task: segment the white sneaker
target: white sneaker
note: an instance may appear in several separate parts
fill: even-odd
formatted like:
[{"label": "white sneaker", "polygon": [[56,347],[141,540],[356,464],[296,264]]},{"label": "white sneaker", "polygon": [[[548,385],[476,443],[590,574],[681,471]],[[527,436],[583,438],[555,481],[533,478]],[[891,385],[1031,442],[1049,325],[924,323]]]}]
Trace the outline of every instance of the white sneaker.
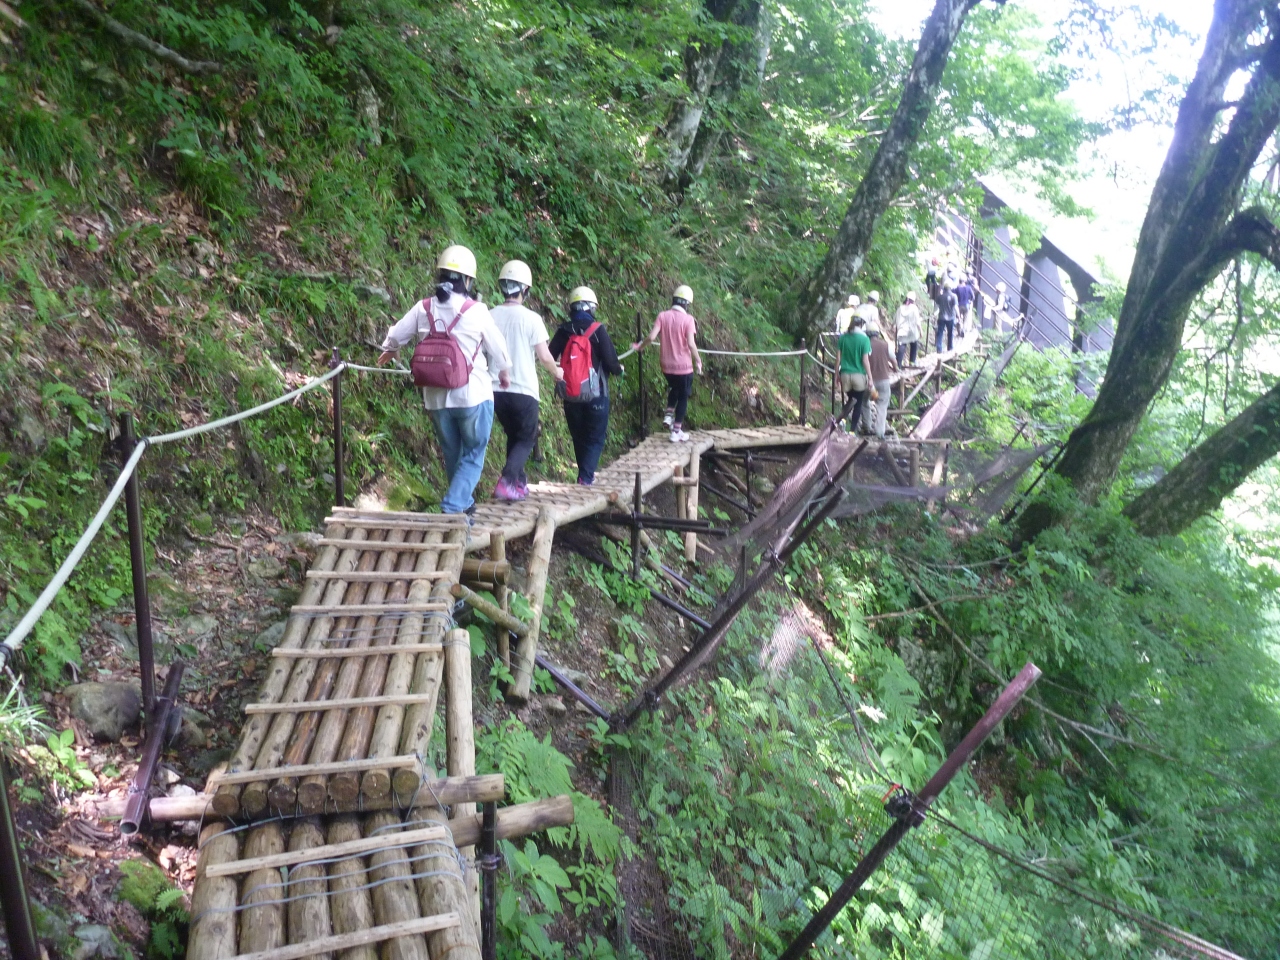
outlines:
[{"label": "white sneaker", "polygon": [[670,439],[671,443],[689,442],[692,438],[681,429],[679,430],[673,430],[670,435]]},{"label": "white sneaker", "polygon": [[673,413],[666,413],[663,418],[663,425],[669,429],[673,426]]}]

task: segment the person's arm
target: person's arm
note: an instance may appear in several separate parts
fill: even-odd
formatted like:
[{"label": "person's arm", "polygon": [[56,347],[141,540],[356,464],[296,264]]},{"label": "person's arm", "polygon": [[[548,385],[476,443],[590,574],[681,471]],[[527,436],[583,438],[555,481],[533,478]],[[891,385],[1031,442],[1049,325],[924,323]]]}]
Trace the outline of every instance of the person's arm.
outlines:
[{"label": "person's arm", "polygon": [[549,353],[554,360],[558,361],[562,354],[567,343],[568,335],[563,325],[558,327],[555,333],[551,338],[548,347]]},{"label": "person's arm", "polygon": [[423,310],[421,303],[416,303],[399,321],[390,328],[381,346],[382,352],[376,361],[377,365],[383,365],[392,359],[399,350],[414,340],[418,330],[418,320]]},{"label": "person's arm", "polygon": [[874,381],[872,377],[869,360],[870,356],[870,350],[862,356],[862,365],[867,381],[870,399],[874,400],[878,399],[878,392],[874,386]]},{"label": "person's arm", "polygon": [[658,339],[660,332],[660,323],[656,318],[649,334],[642,340],[632,344],[632,348],[638,352],[653,343]]},{"label": "person's arm", "polygon": [[563,370],[552,356],[547,341],[542,341],[534,345],[535,355],[538,361],[554,380],[562,380],[564,376]]},{"label": "person's arm", "polygon": [[622,366],[618,358],[616,350],[606,328],[602,324],[593,335],[593,354],[599,356],[601,367],[607,375],[620,375],[623,371]]},{"label": "person's arm", "polygon": [[696,342],[696,324],[691,323],[688,334],[688,344],[699,376],[703,374],[703,364]]},{"label": "person's arm", "polygon": [[480,320],[481,347],[492,369],[497,369],[500,388],[505,389],[510,386],[510,375],[513,366],[504,336],[486,309]]}]

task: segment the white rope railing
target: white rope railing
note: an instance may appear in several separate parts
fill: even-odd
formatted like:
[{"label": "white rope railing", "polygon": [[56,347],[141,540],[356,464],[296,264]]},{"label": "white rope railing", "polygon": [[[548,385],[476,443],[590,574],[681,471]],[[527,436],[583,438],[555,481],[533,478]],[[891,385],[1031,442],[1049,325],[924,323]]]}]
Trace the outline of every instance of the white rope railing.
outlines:
[{"label": "white rope railing", "polygon": [[[343,362],[337,364],[327,373],[312,380],[300,387],[259,405],[210,422],[185,429],[139,439],[119,476],[88,526],[35,602],[0,645],[0,663],[18,649],[64,586],[102,528],[149,446],[176,442],[226,427],[290,402],[337,377],[345,370],[410,376],[411,371],[401,368],[368,366]],[[788,357],[806,355],[828,373],[835,372],[807,350],[771,351],[751,352],[706,349],[699,353],[716,356],[759,357]],[[618,356],[620,361],[637,352],[635,347]]]},{"label": "white rope railing", "polygon": [[17,650],[65,584],[101,529],[149,445],[148,441],[144,440],[137,444],[106,498],[82,535],[55,574],[29,610],[4,640],[3,645],[10,653]]},{"label": "white rope railing", "polygon": [[347,365],[340,363],[326,374],[311,381],[303,386],[272,400],[247,410],[208,423],[183,430],[147,438],[148,443],[157,445],[177,441],[225,427],[286,403],[323,384],[340,374]]}]

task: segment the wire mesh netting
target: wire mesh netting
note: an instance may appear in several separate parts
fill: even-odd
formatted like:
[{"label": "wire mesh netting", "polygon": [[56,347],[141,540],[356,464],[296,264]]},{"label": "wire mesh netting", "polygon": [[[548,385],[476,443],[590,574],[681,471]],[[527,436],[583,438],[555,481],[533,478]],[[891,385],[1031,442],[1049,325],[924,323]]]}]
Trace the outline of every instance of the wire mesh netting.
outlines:
[{"label": "wire mesh netting", "polygon": [[[869,511],[893,499],[965,497],[975,512],[998,509],[1046,448],[951,451],[951,486],[909,490],[866,482],[883,454],[829,429],[806,454],[792,484],[782,484],[765,510],[733,538],[741,568],[703,635],[674,667],[655,680],[633,710],[628,741],[611,750],[608,796],[633,843],[635,855],[620,867],[615,946],[620,955],[668,959],[779,956],[895,821],[885,804],[903,796],[887,769],[918,787],[933,773],[928,728],[902,663],[869,637],[835,639],[780,574],[785,557],[819,516]],[[1014,959],[1096,957],[1123,960],[1234,956],[1105,893],[1079,886],[1028,855],[1002,846],[1018,834],[999,831],[969,782],[949,804],[947,796],[904,840],[814,943],[815,956]],[[831,583],[830,603],[856,602],[856,584]],[[841,467],[857,454],[856,480],[841,478]],[[870,687],[861,673],[868,669],[877,677]]]}]

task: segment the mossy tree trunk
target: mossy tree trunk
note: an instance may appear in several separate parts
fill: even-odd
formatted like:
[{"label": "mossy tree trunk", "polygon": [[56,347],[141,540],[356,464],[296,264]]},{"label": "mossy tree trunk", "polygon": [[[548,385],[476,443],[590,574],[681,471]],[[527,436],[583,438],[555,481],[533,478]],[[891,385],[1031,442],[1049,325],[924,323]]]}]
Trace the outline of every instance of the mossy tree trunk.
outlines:
[{"label": "mossy tree trunk", "polygon": [[1280,451],[1280,384],[1277,384],[1183,458],[1174,469],[1130,503],[1124,511],[1134,522],[1140,532],[1152,536],[1178,534],[1198,518],[1215,509],[1256,469]]},{"label": "mossy tree trunk", "polygon": [[[1260,6],[1252,0],[1218,0],[1197,72],[1180,107],[1172,144],[1153,192],[1139,240],[1106,374],[1094,406],[1072,433],[1055,471],[1069,479],[1084,502],[1094,502],[1112,483],[1128,445],[1158,391],[1166,383],[1182,343],[1185,320],[1194,301],[1234,258],[1248,251],[1280,264],[1280,233],[1260,208],[1240,209],[1243,188],[1261,152],[1280,122],[1280,31],[1268,29],[1262,42],[1251,46],[1247,40],[1267,26]],[[1024,512],[1020,534],[1030,537],[1057,519],[1053,510],[1041,501]],[[1234,103],[1225,102],[1225,89],[1230,78],[1240,70],[1252,71],[1242,96]]]}]

